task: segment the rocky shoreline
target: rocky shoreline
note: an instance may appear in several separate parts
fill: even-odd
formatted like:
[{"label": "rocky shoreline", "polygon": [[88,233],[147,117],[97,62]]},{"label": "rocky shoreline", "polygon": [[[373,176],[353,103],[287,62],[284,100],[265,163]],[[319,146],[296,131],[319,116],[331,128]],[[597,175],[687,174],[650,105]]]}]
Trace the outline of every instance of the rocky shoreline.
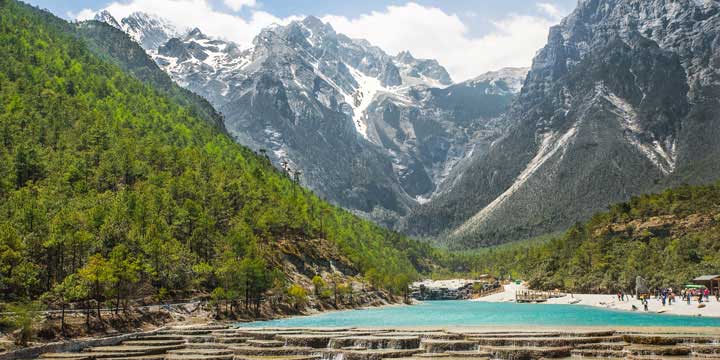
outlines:
[{"label": "rocky shoreline", "polygon": [[296,316],[312,315],[324,312],[366,308],[403,304],[402,298],[383,291],[369,291],[353,295],[352,301],[341,301],[335,304],[333,299],[313,298],[302,308],[292,307],[282,302],[268,301],[256,310],[248,310],[238,307],[232,313],[212,305],[207,301],[195,301],[179,304],[168,305],[164,304],[139,306],[116,313],[110,309],[103,309],[103,322],[98,321],[93,309],[88,325],[85,311],[72,310],[66,313],[66,333],[63,337],[61,333],[60,313],[56,311],[47,311],[41,321],[36,325],[37,341],[30,343],[28,347],[18,347],[12,343],[13,333],[0,333],[0,360],[4,360],[8,354],[19,352],[33,352],[32,348],[50,348],[65,351],[71,350],[81,344],[86,343],[91,344],[98,341],[108,341],[111,345],[113,337],[123,341],[128,336],[162,330],[174,326],[189,326],[205,323],[209,320],[228,325],[247,322],[270,320]]}]

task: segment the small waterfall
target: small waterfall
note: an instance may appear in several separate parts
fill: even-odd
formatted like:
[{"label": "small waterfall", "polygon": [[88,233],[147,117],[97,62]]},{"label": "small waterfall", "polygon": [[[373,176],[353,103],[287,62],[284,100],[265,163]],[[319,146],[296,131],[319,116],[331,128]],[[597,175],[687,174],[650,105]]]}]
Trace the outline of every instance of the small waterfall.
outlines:
[{"label": "small waterfall", "polygon": [[321,358],[321,360],[343,360],[345,355],[343,352],[323,352]]}]

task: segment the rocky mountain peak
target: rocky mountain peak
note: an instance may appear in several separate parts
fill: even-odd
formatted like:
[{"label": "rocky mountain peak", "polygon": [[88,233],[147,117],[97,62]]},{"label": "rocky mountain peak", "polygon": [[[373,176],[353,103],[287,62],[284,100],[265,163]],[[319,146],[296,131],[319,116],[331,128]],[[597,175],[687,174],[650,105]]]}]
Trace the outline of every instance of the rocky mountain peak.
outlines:
[{"label": "rocky mountain peak", "polygon": [[179,29],[169,21],[160,17],[142,12],[135,12],[124,18],[119,21],[107,10],[103,10],[95,15],[94,19],[100,21],[104,22],[125,32],[146,50],[155,51],[171,38],[180,36],[187,31]]},{"label": "rocky mountain peak", "polygon": [[[626,200],[630,196],[673,185],[691,178],[696,182],[717,180],[720,164],[720,122],[715,114],[720,107],[716,95],[720,90],[720,79],[717,70],[720,58],[720,2],[691,0],[582,0],[571,14],[550,30],[547,45],[537,53],[519,96],[505,117],[509,126],[506,134],[481,156],[474,156],[456,177],[452,189],[415,210],[408,219],[407,230],[434,228],[435,233],[450,230],[449,240],[462,248],[520,239],[566,228],[610,204]],[[489,74],[479,78],[488,81],[498,75]],[[457,206],[465,201],[469,206]]]},{"label": "rocky mountain peak", "polygon": [[187,38],[198,39],[208,39],[207,35],[205,35],[198,27],[194,27],[187,35]]},{"label": "rocky mountain peak", "polygon": [[400,62],[404,64],[409,64],[414,63],[415,59],[411,53],[411,52],[407,50],[399,52],[395,58],[395,59]]},{"label": "rocky mountain peak", "polygon": [[325,23],[320,19],[314,16],[308,16],[300,22],[305,28],[315,33],[330,33],[335,34],[335,32],[331,25],[327,23]]},{"label": "rocky mountain peak", "polygon": [[[594,48],[616,35],[626,43],[633,43],[635,38],[643,38],[656,43],[659,47],[676,53],[692,78],[696,70],[704,67],[699,64],[692,64],[690,60],[703,44],[679,40],[687,37],[700,38],[705,41],[712,37],[713,26],[720,12],[720,2],[699,0],[585,0],[580,2],[577,8],[557,26],[552,29],[548,46],[552,49],[564,51],[564,55],[557,59],[567,58],[569,67],[577,64],[579,60]],[[554,66],[555,62],[542,62],[536,65]],[[540,56],[540,60],[548,60],[548,56]]]},{"label": "rocky mountain peak", "polygon": [[116,19],[109,11],[105,10],[104,10],[94,15],[94,20],[106,23],[118,29],[122,30],[122,28],[120,24]]},{"label": "rocky mountain peak", "polygon": [[529,68],[517,67],[508,67],[495,71],[491,71],[483,74],[477,77],[467,81],[467,83],[473,86],[484,84],[488,87],[486,91],[490,94],[519,94],[529,71]]},{"label": "rocky mountain peak", "polygon": [[[434,59],[417,59],[408,51],[402,51],[394,59],[403,77],[408,79],[407,83],[415,85],[418,84],[424,84],[433,87],[444,87],[452,84],[453,82],[447,70]],[[414,79],[419,79],[419,82]]]}]

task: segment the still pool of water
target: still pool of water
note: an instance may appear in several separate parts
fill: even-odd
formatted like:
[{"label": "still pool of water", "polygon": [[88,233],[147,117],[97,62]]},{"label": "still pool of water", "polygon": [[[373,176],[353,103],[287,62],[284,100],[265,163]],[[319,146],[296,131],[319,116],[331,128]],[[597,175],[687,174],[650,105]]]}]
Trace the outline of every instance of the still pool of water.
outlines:
[{"label": "still pool of water", "polygon": [[[469,301],[429,301],[418,305],[408,306],[392,306],[368,309],[328,312],[310,316],[301,316],[283,319],[240,324],[240,326],[259,327],[390,327],[497,326],[583,326],[654,326],[658,327],[677,326],[697,327],[706,326],[720,327],[720,318],[681,316],[611,310],[587,306],[571,305],[498,303],[473,302]],[[679,304],[672,306],[684,306]]]}]

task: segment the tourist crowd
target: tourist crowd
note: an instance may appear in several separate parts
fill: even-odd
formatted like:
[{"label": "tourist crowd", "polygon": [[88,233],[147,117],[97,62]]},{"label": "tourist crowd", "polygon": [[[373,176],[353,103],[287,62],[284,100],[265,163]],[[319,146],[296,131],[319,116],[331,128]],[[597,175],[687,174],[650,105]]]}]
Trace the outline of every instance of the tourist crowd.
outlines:
[{"label": "tourist crowd", "polygon": [[[643,306],[645,311],[648,311],[649,299],[652,297],[661,301],[662,306],[671,305],[678,302],[676,298],[679,295],[681,301],[685,302],[690,306],[695,300],[699,305],[709,301],[711,293],[709,289],[705,288],[695,288],[682,289],[679,294],[676,294],[672,288],[653,289],[652,293],[644,293],[637,296]],[[623,301],[630,300],[631,296],[621,291],[616,294],[619,301]],[[715,292],[714,296],[719,303],[720,301],[720,292]],[[633,310],[638,310],[634,304],[633,306]]]}]

